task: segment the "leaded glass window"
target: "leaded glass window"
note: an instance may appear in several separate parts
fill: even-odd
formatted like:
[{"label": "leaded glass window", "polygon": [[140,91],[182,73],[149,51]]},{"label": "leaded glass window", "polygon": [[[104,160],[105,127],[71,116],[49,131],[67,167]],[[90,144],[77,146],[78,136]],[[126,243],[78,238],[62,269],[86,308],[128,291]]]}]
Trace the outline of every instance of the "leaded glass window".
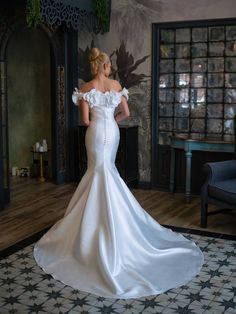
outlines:
[{"label": "leaded glass window", "polygon": [[198,138],[201,137],[212,137],[227,140],[232,140],[234,131],[233,124],[233,119],[236,112],[236,25],[228,24],[211,26],[206,23],[204,26],[160,27],[159,48],[159,58],[157,66],[157,85],[158,90],[157,94],[158,102],[158,140],[159,144],[170,144],[170,135],[177,134],[183,134]]}]

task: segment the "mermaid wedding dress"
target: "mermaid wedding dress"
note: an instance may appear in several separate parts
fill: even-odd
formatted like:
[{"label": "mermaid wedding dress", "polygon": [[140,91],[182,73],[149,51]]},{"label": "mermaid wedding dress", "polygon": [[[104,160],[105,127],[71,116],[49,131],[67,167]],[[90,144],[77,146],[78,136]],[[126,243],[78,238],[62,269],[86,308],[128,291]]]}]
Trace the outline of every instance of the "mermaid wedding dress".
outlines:
[{"label": "mermaid wedding dress", "polygon": [[196,244],[183,236],[163,227],[152,218],[138,203],[120,176],[115,166],[115,159],[119,141],[119,129],[114,117],[114,111],[120,102],[122,97],[128,98],[128,90],[124,88],[121,92],[111,91],[104,93],[95,89],[85,93],[73,94],[72,98],[75,104],[81,97],[89,103],[91,119],[85,138],[88,162],[87,170],[70,201],[63,218],[53,225],[34,246],[34,256],[37,263],[44,271],[65,284],[77,289],[105,297],[126,299],[158,294],[172,288],[180,286],[186,283],[199,273],[203,263],[203,254]]}]

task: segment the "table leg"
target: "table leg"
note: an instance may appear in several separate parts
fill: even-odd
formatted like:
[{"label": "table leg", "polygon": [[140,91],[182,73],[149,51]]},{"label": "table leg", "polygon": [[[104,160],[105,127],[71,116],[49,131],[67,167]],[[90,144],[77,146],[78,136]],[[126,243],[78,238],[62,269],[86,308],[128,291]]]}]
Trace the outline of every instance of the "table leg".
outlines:
[{"label": "table leg", "polygon": [[191,197],[191,165],[192,153],[191,151],[187,151],[185,152],[186,162],[186,187],[185,192],[186,200],[189,204]]},{"label": "table leg", "polygon": [[45,179],[43,175],[43,155],[44,154],[40,153],[40,177],[39,178],[40,182],[45,182]]},{"label": "table leg", "polygon": [[175,148],[172,147],[171,150],[171,160],[170,175],[170,180],[169,189],[172,194],[174,192],[175,176]]}]

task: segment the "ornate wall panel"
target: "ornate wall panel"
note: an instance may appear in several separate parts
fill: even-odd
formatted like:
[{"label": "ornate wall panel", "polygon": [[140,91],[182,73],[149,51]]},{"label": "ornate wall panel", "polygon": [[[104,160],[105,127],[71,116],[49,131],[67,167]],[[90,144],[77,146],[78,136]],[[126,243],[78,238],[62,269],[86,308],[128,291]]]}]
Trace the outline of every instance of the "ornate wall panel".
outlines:
[{"label": "ornate wall panel", "polygon": [[93,31],[97,34],[101,29],[101,27],[94,11],[93,5],[93,1],[89,0],[85,1],[63,0],[59,1],[53,0],[41,0],[41,14],[44,19],[51,25],[61,25],[64,21],[69,29],[71,27],[76,30],[81,29],[88,29],[89,31]]},{"label": "ornate wall panel", "polygon": [[59,157],[58,155],[59,171],[61,172],[65,171],[65,167],[66,161],[65,162],[66,157],[65,144],[65,70],[63,66],[58,66],[57,71],[57,95],[58,99],[57,106],[58,106],[57,111],[57,117],[58,137],[58,141]]}]

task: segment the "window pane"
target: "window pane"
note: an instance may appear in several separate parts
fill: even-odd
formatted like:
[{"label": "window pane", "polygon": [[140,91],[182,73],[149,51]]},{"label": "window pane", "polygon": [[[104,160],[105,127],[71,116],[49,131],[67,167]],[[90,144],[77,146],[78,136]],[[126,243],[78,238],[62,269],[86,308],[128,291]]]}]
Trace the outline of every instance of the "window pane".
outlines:
[{"label": "window pane", "polygon": [[207,59],[205,58],[196,58],[192,59],[192,71],[195,72],[206,72],[207,68]]},{"label": "window pane", "polygon": [[225,103],[236,103],[236,89],[225,89]]},{"label": "window pane", "polygon": [[225,118],[234,118],[234,116],[236,113],[236,104],[229,104],[231,105],[226,104],[224,107],[224,114]]},{"label": "window pane", "polygon": [[209,44],[209,56],[214,56],[212,57],[218,56],[222,56],[224,55],[225,47],[224,43],[222,42],[218,42],[220,43],[213,43]]},{"label": "window pane", "polygon": [[202,103],[198,103],[196,104],[191,104],[191,117],[194,118],[200,118],[205,117],[206,113],[206,105]]},{"label": "window pane", "polygon": [[223,105],[221,104],[208,104],[207,109],[207,114],[209,118],[222,118],[223,116]]},{"label": "window pane", "polygon": [[197,89],[191,89],[191,102],[192,104],[199,103],[205,103],[206,99],[206,89],[204,88],[199,88]]},{"label": "window pane", "polygon": [[236,40],[236,26],[226,26],[226,40]]},{"label": "window pane", "polygon": [[206,85],[206,75],[201,73],[194,73],[193,75],[192,73],[191,80],[191,86],[194,87],[205,87]]},{"label": "window pane", "polygon": [[159,92],[159,100],[162,102],[167,102],[169,103],[174,101],[174,91],[173,89],[169,89],[165,88],[167,89],[160,89]]},{"label": "window pane", "polygon": [[172,118],[160,118],[159,121],[159,130],[164,130],[171,131],[173,127],[172,126]]},{"label": "window pane", "polygon": [[224,30],[224,26],[215,26],[213,27],[209,27],[209,40],[212,41],[219,41],[224,40],[225,34]]},{"label": "window pane", "polygon": [[226,56],[236,56],[236,45],[235,41],[231,41],[233,42],[226,42],[226,46],[225,53]]},{"label": "window pane", "polygon": [[173,79],[174,78],[172,74],[162,74],[164,75],[160,75],[159,82],[159,87],[162,88],[173,87],[174,84]]},{"label": "window pane", "polygon": [[208,102],[222,102],[223,98],[223,89],[208,89],[208,99],[207,97]]},{"label": "window pane", "polygon": [[185,88],[186,89],[178,89],[176,90],[176,94],[175,98],[177,102],[184,103],[189,102],[189,89]]},{"label": "window pane", "polygon": [[174,30],[170,29],[168,30],[161,30],[161,42],[166,43],[173,43],[174,41],[174,34],[175,34]]},{"label": "window pane", "polygon": [[191,132],[198,133],[203,133],[205,130],[205,119],[191,119]]},{"label": "window pane", "polygon": [[234,134],[234,120],[225,120],[224,123],[224,132],[227,134]]},{"label": "window pane", "polygon": [[188,132],[189,130],[189,119],[187,118],[175,118],[174,121],[174,130],[177,131],[183,131],[181,132],[185,131]]},{"label": "window pane", "polygon": [[208,119],[207,125],[207,129],[208,133],[222,133],[222,120],[220,119]]},{"label": "window pane", "polygon": [[210,73],[209,75],[208,73],[208,87],[223,87],[224,85],[224,75],[223,73],[219,73],[215,74],[214,73]]},{"label": "window pane", "polygon": [[225,60],[226,60],[225,63],[225,71],[228,72],[236,72],[236,57],[226,57]]},{"label": "window pane", "polygon": [[162,117],[172,117],[173,115],[173,106],[172,104],[164,103],[160,103],[159,106],[159,115]]},{"label": "window pane", "polygon": [[177,44],[176,47],[176,57],[179,58],[186,58],[190,56],[190,45],[188,44]]},{"label": "window pane", "polygon": [[186,73],[182,73],[180,74],[176,74],[176,86],[179,87],[188,86],[190,82],[190,74]]},{"label": "window pane", "polygon": [[176,29],[176,41],[177,43],[181,43],[190,42],[190,38],[191,32],[190,28],[182,28],[180,29]]},{"label": "window pane", "polygon": [[206,27],[202,28],[197,28],[197,27],[192,29],[192,41],[195,42],[203,42],[207,41],[207,29]]},{"label": "window pane", "polygon": [[189,115],[189,104],[175,104],[174,107],[174,112],[176,117],[188,117]]},{"label": "window pane", "polygon": [[169,73],[174,72],[174,64],[173,60],[161,60],[160,63],[160,72],[163,73]]},{"label": "window pane", "polygon": [[207,55],[207,44],[205,43],[193,43],[192,46],[192,56],[195,57],[206,57]]},{"label": "window pane", "polygon": [[190,70],[190,61],[189,59],[185,60],[187,59],[176,59],[175,68],[175,72],[189,72]]},{"label": "window pane", "polygon": [[225,76],[225,87],[236,87],[236,73],[226,73]]},{"label": "window pane", "polygon": [[224,70],[224,58],[212,58],[208,59],[208,72],[223,72]]},{"label": "window pane", "polygon": [[161,45],[160,48],[160,53],[162,58],[173,58],[174,56],[174,45]]}]

